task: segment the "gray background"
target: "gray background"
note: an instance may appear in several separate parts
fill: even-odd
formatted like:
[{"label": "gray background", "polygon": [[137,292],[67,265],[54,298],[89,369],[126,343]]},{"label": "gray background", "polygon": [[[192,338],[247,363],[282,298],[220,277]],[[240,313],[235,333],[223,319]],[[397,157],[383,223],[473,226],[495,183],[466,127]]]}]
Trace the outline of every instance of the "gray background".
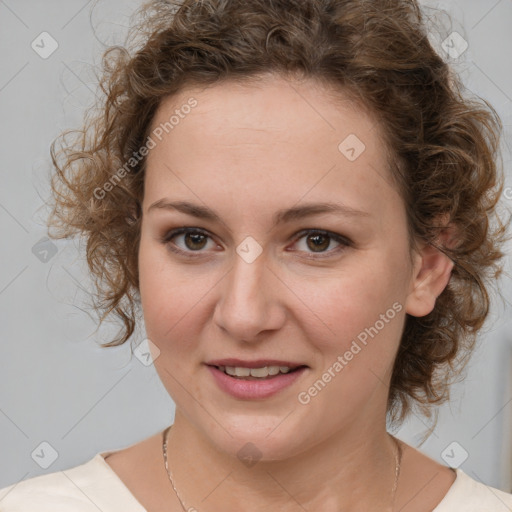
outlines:
[{"label": "gray background", "polygon": [[[0,459],[0,488],[27,478],[81,464],[99,452],[124,447],[154,434],[173,421],[174,407],[153,368],[131,354],[130,344],[105,350],[98,346],[116,327],[108,324],[96,331],[96,320],[84,307],[90,286],[81,248],[77,241],[39,242],[46,236],[44,201],[48,197],[49,145],[62,129],[79,127],[84,108],[94,99],[96,81],[93,69],[106,45],[121,43],[129,15],[141,2],[122,0],[45,0],[0,0],[0,139],[1,149],[0,224],[2,233],[0,279]],[[494,303],[493,317],[482,335],[463,385],[454,386],[452,403],[441,408],[437,428],[420,449],[443,463],[442,453],[461,463],[461,468],[473,478],[505,490],[512,490],[512,355],[511,312],[512,280],[507,276],[499,284],[507,300]],[[503,159],[509,187],[511,166],[512,70],[510,51],[512,47],[512,0],[423,1],[424,5],[448,10],[454,23],[430,34],[442,54],[441,42],[455,29],[468,43],[468,48],[458,59],[445,56],[463,77],[468,89],[491,102],[504,122]],[[416,415],[397,434],[416,447],[427,428],[425,420]],[[57,41],[58,49],[44,60],[30,45],[45,30]],[[445,17],[428,10],[441,25],[446,25]],[[140,331],[131,343],[134,348],[145,336]],[[512,206],[512,187],[503,203]],[[50,48],[50,40],[46,38],[45,51]],[[510,257],[506,269],[510,273]]]}]

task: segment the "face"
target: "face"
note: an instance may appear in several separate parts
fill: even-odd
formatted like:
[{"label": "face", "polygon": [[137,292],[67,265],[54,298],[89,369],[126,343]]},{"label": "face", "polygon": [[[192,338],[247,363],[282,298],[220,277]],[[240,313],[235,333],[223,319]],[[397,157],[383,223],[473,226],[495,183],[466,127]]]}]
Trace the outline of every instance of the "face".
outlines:
[{"label": "face", "polygon": [[[147,336],[160,352],[154,361],[161,380],[175,402],[181,417],[224,452],[235,454],[248,440],[254,443],[269,460],[293,456],[345,429],[363,433],[384,421],[391,369],[403,328],[405,313],[412,308],[415,269],[410,260],[404,203],[390,181],[385,147],[375,122],[347,98],[336,101],[318,82],[291,82],[275,76],[252,86],[229,83],[187,90],[162,102],[152,122],[153,142],[147,161],[139,257],[140,289]],[[250,379],[225,375],[224,366],[238,367],[239,375],[246,375],[251,367],[284,367],[276,377],[254,369]]]}]

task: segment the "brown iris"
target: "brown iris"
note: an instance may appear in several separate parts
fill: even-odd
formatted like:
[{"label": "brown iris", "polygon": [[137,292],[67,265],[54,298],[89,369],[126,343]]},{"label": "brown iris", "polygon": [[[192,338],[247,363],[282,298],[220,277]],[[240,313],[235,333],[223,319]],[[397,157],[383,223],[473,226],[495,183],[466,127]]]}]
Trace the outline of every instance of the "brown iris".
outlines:
[{"label": "brown iris", "polygon": [[[307,243],[309,248],[315,251],[319,252],[328,248],[330,241],[330,237],[322,234],[314,234],[307,236]],[[314,240],[314,243],[312,245],[308,242],[311,240]]]},{"label": "brown iris", "polygon": [[[205,245],[207,241],[207,236],[203,234],[199,233],[186,233],[184,238],[186,247],[191,250],[197,250],[202,249]],[[192,245],[189,244],[188,241],[192,241]]]}]

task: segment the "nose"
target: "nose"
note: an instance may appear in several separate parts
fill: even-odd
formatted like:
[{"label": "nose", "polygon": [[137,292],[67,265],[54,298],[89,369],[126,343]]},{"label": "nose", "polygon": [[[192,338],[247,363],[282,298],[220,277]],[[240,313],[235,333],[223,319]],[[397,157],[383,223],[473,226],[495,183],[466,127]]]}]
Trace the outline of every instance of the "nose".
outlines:
[{"label": "nose", "polygon": [[263,336],[282,327],[285,321],[286,313],[279,292],[283,287],[274,270],[269,267],[266,259],[263,254],[250,263],[235,253],[233,266],[220,284],[220,296],[215,308],[214,317],[216,324],[236,341],[251,342],[261,341]]}]

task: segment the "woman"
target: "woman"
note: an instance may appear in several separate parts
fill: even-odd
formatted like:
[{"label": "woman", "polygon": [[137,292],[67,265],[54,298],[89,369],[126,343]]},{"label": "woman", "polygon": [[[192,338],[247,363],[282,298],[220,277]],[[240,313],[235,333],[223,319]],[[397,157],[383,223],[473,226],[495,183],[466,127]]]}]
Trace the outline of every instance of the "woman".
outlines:
[{"label": "woman", "polygon": [[53,236],[86,235],[88,263],[97,280],[103,311],[116,313],[125,323],[120,335],[106,347],[126,342],[133,332],[139,304],[156,370],[177,407],[173,427],[124,449],[101,453],[85,464],[66,471],[33,478],[1,491],[0,510],[80,510],[169,512],[186,510],[375,511],[439,512],[512,510],[512,496],[473,480],[461,470],[443,466],[387,433],[387,421],[399,424],[415,406],[426,412],[448,398],[449,383],[468,357],[489,309],[487,286],[499,274],[505,228],[495,211],[502,187],[496,164],[500,123],[491,107],[462,97],[460,83],[430,45],[415,1],[364,2],[344,0],[187,0],[181,6],[157,1],[146,4],[135,34],[135,54],[116,48],[106,53],[102,86],[106,96],[102,112],[87,120],[82,137],[59,153],[53,146],[55,207],[49,224],[60,229]]}]

